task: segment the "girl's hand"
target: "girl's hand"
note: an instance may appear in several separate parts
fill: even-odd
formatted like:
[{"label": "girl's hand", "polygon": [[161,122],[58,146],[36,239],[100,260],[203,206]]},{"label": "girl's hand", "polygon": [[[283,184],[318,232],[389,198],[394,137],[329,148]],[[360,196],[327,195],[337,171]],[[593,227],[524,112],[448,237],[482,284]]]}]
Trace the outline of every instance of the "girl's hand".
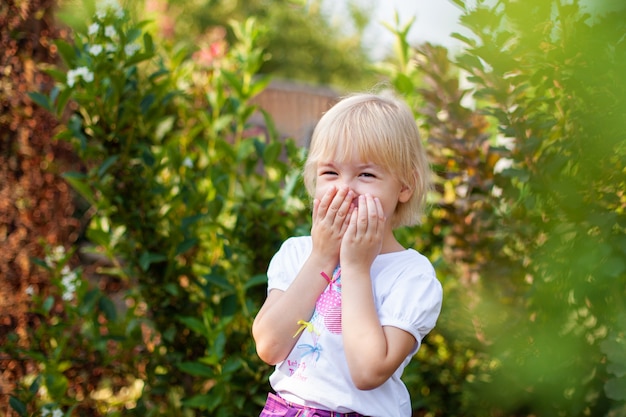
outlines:
[{"label": "girl's hand", "polygon": [[321,199],[315,199],[314,202],[312,216],[312,227],[311,234],[313,242],[313,253],[317,254],[326,259],[335,259],[335,266],[339,260],[339,252],[343,235],[347,229],[353,208],[352,203],[355,193],[346,187],[338,189],[333,186],[325,193]]},{"label": "girl's hand", "polygon": [[349,220],[349,224],[341,243],[340,252],[342,269],[348,264],[361,266],[366,269],[369,277],[369,269],[374,260],[381,250],[383,241],[386,220],[380,200],[368,194],[359,196],[358,205],[354,210]]}]

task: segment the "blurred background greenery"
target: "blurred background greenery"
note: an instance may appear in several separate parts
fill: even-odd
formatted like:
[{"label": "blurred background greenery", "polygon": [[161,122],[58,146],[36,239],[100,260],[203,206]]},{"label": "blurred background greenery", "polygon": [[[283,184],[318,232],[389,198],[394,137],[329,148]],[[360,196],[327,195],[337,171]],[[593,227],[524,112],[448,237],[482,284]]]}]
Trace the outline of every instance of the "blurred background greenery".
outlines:
[{"label": "blurred background greenery", "polygon": [[[276,0],[239,2],[227,0],[102,2],[36,0],[7,3],[0,7],[2,58],[0,133],[0,237],[0,409],[3,415],[258,416],[267,392],[270,368],[256,357],[249,326],[264,297],[267,263],[285,237],[309,231],[309,203],[297,172],[306,153],[306,139],[287,135],[279,121],[317,100],[328,106],[341,94],[385,83],[412,105],[437,178],[430,209],[421,226],[398,231],[398,239],[431,258],[446,292],[441,319],[404,374],[416,416],[626,416],[626,145],[626,5],[618,1],[451,1],[460,10],[463,33],[451,34],[463,47],[454,53],[439,45],[410,43],[411,17],[400,15],[386,27],[396,42],[382,60],[373,60],[361,38],[372,16],[356,2],[348,8],[351,32],[333,24],[319,2]],[[287,82],[301,104],[271,107],[277,79]]]}]

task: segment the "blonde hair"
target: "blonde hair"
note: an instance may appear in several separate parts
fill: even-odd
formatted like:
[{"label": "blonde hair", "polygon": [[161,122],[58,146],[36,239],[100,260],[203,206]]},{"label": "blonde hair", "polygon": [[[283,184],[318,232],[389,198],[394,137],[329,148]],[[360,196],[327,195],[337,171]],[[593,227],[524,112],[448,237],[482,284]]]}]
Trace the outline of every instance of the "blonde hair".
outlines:
[{"label": "blonde hair", "polygon": [[413,192],[409,200],[404,203],[399,202],[391,222],[394,228],[419,224],[425,204],[427,193],[431,186],[431,172],[414,117],[409,107],[402,101],[389,92],[376,94],[361,93],[348,96],[340,101],[324,114],[314,130],[303,174],[306,187],[310,195],[314,195],[317,165],[321,161],[333,159],[344,161],[350,159],[354,151],[361,160],[376,164],[391,173],[405,186],[409,187]]}]

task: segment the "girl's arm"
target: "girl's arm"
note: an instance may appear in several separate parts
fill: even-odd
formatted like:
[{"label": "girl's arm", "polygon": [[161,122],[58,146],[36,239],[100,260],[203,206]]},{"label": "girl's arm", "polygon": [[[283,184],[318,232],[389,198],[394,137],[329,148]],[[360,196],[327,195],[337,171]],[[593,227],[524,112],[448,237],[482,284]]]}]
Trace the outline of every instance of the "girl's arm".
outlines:
[{"label": "girl's arm", "polygon": [[309,321],[313,313],[316,301],[328,283],[321,274],[323,272],[330,276],[339,261],[339,251],[341,239],[347,228],[350,216],[353,194],[348,188],[339,189],[332,187],[321,199],[314,201],[311,236],[313,241],[313,250],[294,280],[286,291],[271,290],[264,304],[255,318],[252,329],[252,333],[255,340],[259,357],[268,364],[274,365],[285,359],[297,341],[294,335],[302,324]]},{"label": "girl's arm", "polygon": [[342,278],[342,331],[346,358],[353,382],[357,388],[365,390],[376,388],[385,382],[397,369],[414,348],[417,342],[413,335],[403,330],[389,326],[381,326],[375,306],[370,273],[371,264],[380,252],[385,232],[390,233],[385,228],[385,220],[380,201],[369,196],[364,197],[359,201],[358,214],[353,215],[343,240],[341,250]]},{"label": "girl's arm", "polygon": [[257,353],[262,360],[270,365],[274,365],[285,359],[293,348],[298,339],[294,336],[302,323],[308,321],[313,313],[316,301],[319,296],[328,284],[320,274],[320,271],[332,271],[335,266],[330,262],[312,255],[305,263],[296,278],[286,291],[276,290],[271,290],[265,302],[253,322],[252,333],[256,343]]}]

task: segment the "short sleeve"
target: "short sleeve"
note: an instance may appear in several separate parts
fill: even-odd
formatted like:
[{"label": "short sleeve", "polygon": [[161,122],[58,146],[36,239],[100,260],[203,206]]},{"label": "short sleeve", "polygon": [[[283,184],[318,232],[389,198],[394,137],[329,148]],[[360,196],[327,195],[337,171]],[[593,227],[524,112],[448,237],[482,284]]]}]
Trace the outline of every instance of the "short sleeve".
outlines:
[{"label": "short sleeve", "polygon": [[299,272],[310,253],[312,248],[312,242],[310,237],[306,236],[302,237],[293,237],[286,240],[281,246],[277,253],[274,255],[269,264],[267,273],[268,279],[268,292],[273,289],[285,291],[293,281]]},{"label": "short sleeve", "polygon": [[396,266],[394,273],[395,278],[380,301],[379,314],[381,325],[397,327],[408,332],[414,336],[417,342],[414,353],[418,350],[422,340],[435,326],[441,310],[443,294],[442,287],[436,276],[431,264],[427,261],[414,263],[404,263]]}]

